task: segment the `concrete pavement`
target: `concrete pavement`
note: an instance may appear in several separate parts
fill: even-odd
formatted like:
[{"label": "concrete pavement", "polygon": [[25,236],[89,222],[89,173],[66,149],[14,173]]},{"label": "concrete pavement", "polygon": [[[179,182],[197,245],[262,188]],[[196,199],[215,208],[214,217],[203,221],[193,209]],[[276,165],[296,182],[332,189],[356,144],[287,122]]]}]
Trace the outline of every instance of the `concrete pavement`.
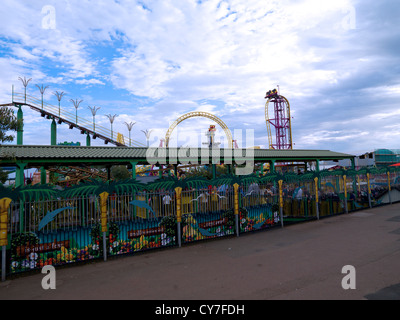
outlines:
[{"label": "concrete pavement", "polygon": [[[172,248],[116,258],[106,262],[100,261],[88,264],[56,269],[56,290],[45,290],[41,288],[42,274],[30,275],[0,283],[0,300],[15,299],[115,299],[180,300],[184,299],[215,300],[231,300],[334,299],[354,300],[363,299],[400,299],[400,204],[396,204],[348,214],[256,233],[244,234],[238,238],[234,237],[185,245],[181,248]],[[356,271],[356,289],[344,290],[341,285],[344,274],[340,273],[344,265],[353,265]]]}]

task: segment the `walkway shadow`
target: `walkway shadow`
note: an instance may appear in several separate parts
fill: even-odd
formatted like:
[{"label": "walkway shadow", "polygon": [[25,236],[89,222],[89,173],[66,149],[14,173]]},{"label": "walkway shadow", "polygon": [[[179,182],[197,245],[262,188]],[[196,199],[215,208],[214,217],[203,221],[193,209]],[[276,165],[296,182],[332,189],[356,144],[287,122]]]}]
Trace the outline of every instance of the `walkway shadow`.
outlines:
[{"label": "walkway shadow", "polygon": [[374,293],[366,295],[365,298],[369,300],[400,300],[400,282],[399,284],[393,285],[382,289]]}]

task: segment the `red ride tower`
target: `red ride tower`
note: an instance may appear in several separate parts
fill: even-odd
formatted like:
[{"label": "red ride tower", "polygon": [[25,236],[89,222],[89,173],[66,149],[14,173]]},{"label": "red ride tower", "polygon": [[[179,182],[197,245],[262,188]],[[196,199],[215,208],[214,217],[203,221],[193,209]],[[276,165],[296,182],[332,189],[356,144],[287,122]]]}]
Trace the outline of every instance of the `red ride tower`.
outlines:
[{"label": "red ride tower", "polygon": [[[291,127],[290,106],[289,102],[285,97],[280,95],[278,91],[276,89],[267,92],[265,97],[267,100],[265,110],[266,123],[268,132],[269,140],[269,149],[293,149],[292,134]],[[273,127],[275,132],[275,141],[274,141],[272,132],[270,127]],[[272,105],[273,107],[273,116],[271,119],[269,114],[272,113]]]}]

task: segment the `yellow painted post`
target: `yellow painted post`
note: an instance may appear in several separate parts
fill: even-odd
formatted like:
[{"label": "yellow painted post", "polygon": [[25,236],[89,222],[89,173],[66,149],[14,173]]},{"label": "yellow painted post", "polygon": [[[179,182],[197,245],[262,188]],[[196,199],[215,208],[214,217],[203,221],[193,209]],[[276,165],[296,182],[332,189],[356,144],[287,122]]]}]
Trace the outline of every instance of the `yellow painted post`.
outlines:
[{"label": "yellow painted post", "polygon": [[371,199],[371,195],[370,180],[370,175],[371,174],[367,173],[367,179],[368,193],[368,197],[369,207],[372,208]]},{"label": "yellow painted post", "polygon": [[7,246],[8,244],[8,235],[7,231],[8,227],[8,210],[9,206],[12,201],[10,198],[4,198],[0,200],[0,246]]},{"label": "yellow painted post", "polygon": [[8,244],[8,210],[9,206],[12,201],[12,199],[8,198],[2,198],[0,201],[0,246],[2,246],[2,281],[4,282],[6,279],[6,247]]},{"label": "yellow painted post", "polygon": [[348,213],[347,198],[347,184],[346,175],[343,175],[344,191],[344,198],[345,212]]},{"label": "yellow painted post", "polygon": [[387,172],[388,189],[388,192],[390,204],[392,204],[391,193],[391,185],[390,176],[390,172]]},{"label": "yellow painted post", "polygon": [[316,212],[317,218],[319,221],[319,202],[318,185],[318,179],[319,181],[318,177],[315,177],[314,180],[315,186],[315,190],[316,206]]},{"label": "yellow painted post", "polygon": [[104,261],[108,260],[107,259],[107,247],[106,243],[107,223],[107,199],[110,193],[104,192],[99,195],[100,196],[100,200],[101,220],[101,224],[103,235],[103,253]]},{"label": "yellow painted post", "polygon": [[283,180],[279,180],[278,182],[279,188],[279,201],[280,213],[281,225],[283,228],[283,192],[282,188]]},{"label": "yellow painted post", "polygon": [[238,193],[239,186],[236,182],[233,186],[234,188],[234,209],[235,221],[236,231],[236,235],[239,236],[239,231],[240,233],[239,226],[239,191]]},{"label": "yellow painted post", "polygon": [[182,217],[181,198],[182,189],[181,187],[177,187],[176,189],[175,187],[176,201],[176,207],[177,225],[178,244],[179,247],[181,247],[181,227]]}]

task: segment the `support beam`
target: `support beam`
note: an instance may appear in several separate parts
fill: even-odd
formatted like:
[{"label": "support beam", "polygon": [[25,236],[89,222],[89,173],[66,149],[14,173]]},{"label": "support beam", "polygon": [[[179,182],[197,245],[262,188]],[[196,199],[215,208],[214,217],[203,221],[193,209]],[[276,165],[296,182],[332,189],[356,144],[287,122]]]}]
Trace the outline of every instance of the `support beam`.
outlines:
[{"label": "support beam", "polygon": [[86,140],[86,146],[91,146],[91,139],[89,133],[87,133]]},{"label": "support beam", "polygon": [[47,182],[47,175],[46,171],[44,167],[41,167],[41,184],[46,184]]},{"label": "support beam", "polygon": [[212,175],[213,179],[216,179],[217,173],[216,164],[212,164]]},{"label": "support beam", "polygon": [[23,186],[24,184],[24,172],[25,168],[27,165],[27,163],[23,163],[17,162],[16,167],[16,179],[15,181],[16,187]]},{"label": "support beam", "polygon": [[136,181],[136,166],[138,163],[139,162],[131,161],[130,163],[132,167],[132,179],[135,179]]},{"label": "support beam", "polygon": [[18,105],[17,120],[22,124],[18,127],[17,134],[17,145],[23,145],[23,113],[21,105]]},{"label": "support beam", "polygon": [[271,160],[270,163],[270,171],[271,173],[275,173],[276,172],[275,168],[275,164],[276,160]]},{"label": "support beam", "polygon": [[53,118],[51,125],[51,145],[57,145],[57,125],[55,119]]}]

